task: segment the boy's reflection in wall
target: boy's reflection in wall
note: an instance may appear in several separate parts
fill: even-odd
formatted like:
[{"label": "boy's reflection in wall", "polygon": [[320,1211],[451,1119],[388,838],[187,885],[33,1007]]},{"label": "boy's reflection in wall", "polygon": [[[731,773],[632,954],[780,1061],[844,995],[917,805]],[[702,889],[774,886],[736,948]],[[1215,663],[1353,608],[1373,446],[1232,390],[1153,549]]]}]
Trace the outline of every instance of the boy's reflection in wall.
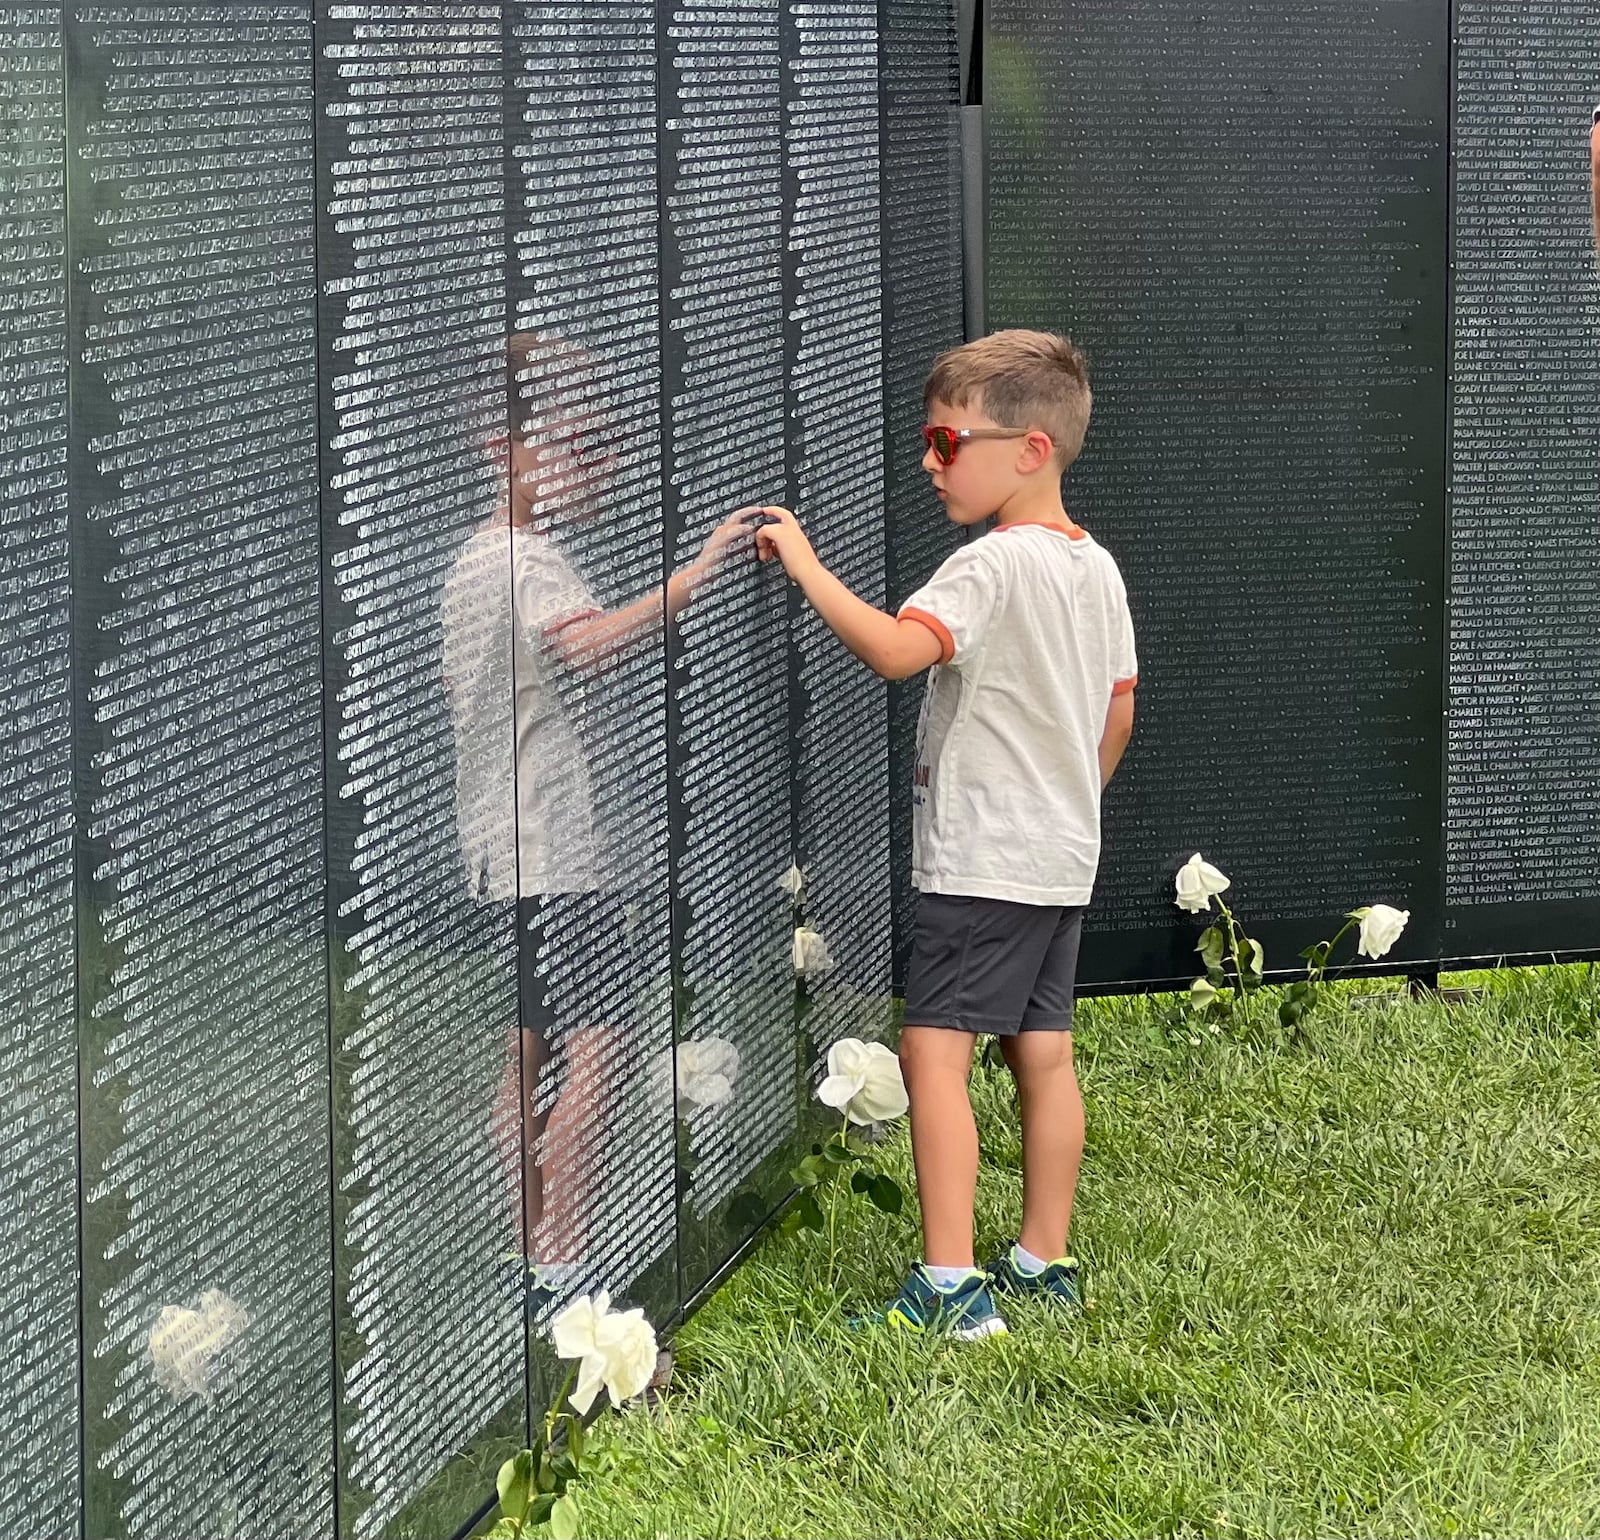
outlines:
[{"label": "boy's reflection in wall", "polygon": [[[593,355],[559,339],[523,333],[509,339],[511,434],[490,435],[486,448],[504,469],[500,507],[467,541],[447,580],[443,597],[445,671],[457,746],[456,808],[465,881],[473,900],[517,906],[520,1042],[493,1122],[520,1132],[524,1198],[519,1240],[540,1291],[558,1295],[593,1284],[594,1249],[606,1237],[590,1234],[605,1180],[608,1142],[627,1135],[614,1124],[623,1081],[649,1055],[626,1041],[641,989],[637,895],[629,892],[624,854],[606,831],[638,825],[625,806],[597,804],[597,782],[617,798],[641,783],[604,756],[625,754],[636,725],[622,719],[627,696],[607,689],[607,677],[634,648],[660,645],[663,623],[681,612],[733,548],[749,543],[749,527],[737,516],[714,531],[694,562],[620,608],[605,609],[582,572],[580,551],[595,551],[593,530],[575,538],[584,522],[604,517],[611,469],[627,450],[627,425],[611,419]],[[534,965],[540,949],[582,948],[588,986],[581,1016],[552,994]],[[629,531],[609,530],[606,548],[625,551]],[[503,1116],[520,1093],[522,1118]]]}]

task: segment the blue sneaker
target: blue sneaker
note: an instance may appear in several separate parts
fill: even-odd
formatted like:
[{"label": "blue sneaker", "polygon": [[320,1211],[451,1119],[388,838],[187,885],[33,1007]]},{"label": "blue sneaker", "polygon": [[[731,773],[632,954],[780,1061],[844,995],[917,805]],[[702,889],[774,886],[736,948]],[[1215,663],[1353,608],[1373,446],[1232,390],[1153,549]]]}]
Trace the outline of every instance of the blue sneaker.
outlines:
[{"label": "blue sneaker", "polygon": [[975,1268],[955,1285],[941,1289],[928,1274],[923,1263],[914,1264],[905,1283],[883,1309],[870,1318],[871,1322],[917,1333],[939,1333],[970,1341],[1007,1333],[1006,1323],[995,1307],[985,1274]]},{"label": "blue sneaker", "polygon": [[988,1280],[996,1291],[1017,1296],[1047,1299],[1077,1310],[1082,1305],[1078,1261],[1070,1256],[1047,1263],[1042,1271],[1030,1271],[1019,1265],[1014,1245],[988,1266]]}]

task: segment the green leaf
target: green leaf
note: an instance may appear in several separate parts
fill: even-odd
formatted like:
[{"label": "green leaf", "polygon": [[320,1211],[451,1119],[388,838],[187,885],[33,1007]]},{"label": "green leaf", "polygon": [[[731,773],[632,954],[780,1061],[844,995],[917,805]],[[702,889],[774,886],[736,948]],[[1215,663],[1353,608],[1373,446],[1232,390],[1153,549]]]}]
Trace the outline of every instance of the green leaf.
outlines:
[{"label": "green leaf", "polygon": [[1265,968],[1265,956],[1263,944],[1251,938],[1248,942],[1250,953],[1250,970],[1258,980],[1263,977]]},{"label": "green leaf", "polygon": [[825,1218],[814,1191],[808,1190],[800,1195],[795,1204],[798,1226],[820,1233],[826,1228]]},{"label": "green leaf", "polygon": [[576,1416],[569,1416],[567,1424],[567,1451],[575,1466],[581,1459],[586,1440],[586,1431],[580,1418]]},{"label": "green leaf", "polygon": [[521,1517],[528,1505],[533,1475],[533,1453],[526,1448],[504,1463],[498,1472],[496,1484],[501,1512],[511,1517]]},{"label": "green leaf", "polygon": [[484,1540],[518,1540],[519,1527],[510,1518],[501,1518],[488,1530],[484,1534]]},{"label": "green leaf", "polygon": [[1221,967],[1208,967],[1206,971],[1206,977],[1214,989],[1222,989],[1226,983],[1226,977]]},{"label": "green leaf", "polygon": [[897,1182],[886,1174],[880,1173],[872,1178],[868,1196],[875,1206],[885,1213],[898,1216],[902,1211],[904,1199],[902,1190]]},{"label": "green leaf", "polygon": [[1213,969],[1220,968],[1224,960],[1226,943],[1222,928],[1213,924],[1203,931],[1195,949],[1201,956],[1208,972]]},{"label": "green leaf", "polygon": [[1305,1013],[1305,1007],[1302,1002],[1292,999],[1285,999],[1279,1006],[1278,1016],[1281,1024],[1288,1029],[1295,1029]]},{"label": "green leaf", "polygon": [[535,1497],[530,1508],[527,1524],[530,1528],[547,1522],[558,1499],[555,1494],[543,1494]]},{"label": "green leaf", "polygon": [[535,1480],[536,1489],[542,1493],[555,1492],[556,1486],[552,1458],[547,1450],[539,1456]]},{"label": "green leaf", "polygon": [[1189,1001],[1191,1008],[1197,1011],[1204,1011],[1216,1001],[1218,992],[1212,983],[1207,978],[1197,978],[1192,983],[1189,990]]},{"label": "green leaf", "polygon": [[859,1194],[867,1193],[870,1189],[875,1173],[865,1169],[859,1169],[852,1174],[850,1185],[853,1192]]},{"label": "green leaf", "polygon": [[568,1452],[556,1454],[552,1461],[552,1473],[557,1492],[564,1492],[568,1484],[577,1480],[579,1474],[577,1465]]},{"label": "green leaf", "polygon": [[835,1165],[845,1165],[853,1163],[863,1158],[859,1153],[831,1139],[824,1149],[823,1153],[825,1160]]},{"label": "green leaf", "polygon": [[809,1188],[813,1188],[820,1184],[829,1173],[829,1163],[821,1155],[804,1157],[794,1169],[794,1177],[799,1185]]},{"label": "green leaf", "polygon": [[580,1515],[575,1497],[571,1492],[563,1494],[553,1506],[549,1518],[552,1540],[577,1540],[580,1527]]}]

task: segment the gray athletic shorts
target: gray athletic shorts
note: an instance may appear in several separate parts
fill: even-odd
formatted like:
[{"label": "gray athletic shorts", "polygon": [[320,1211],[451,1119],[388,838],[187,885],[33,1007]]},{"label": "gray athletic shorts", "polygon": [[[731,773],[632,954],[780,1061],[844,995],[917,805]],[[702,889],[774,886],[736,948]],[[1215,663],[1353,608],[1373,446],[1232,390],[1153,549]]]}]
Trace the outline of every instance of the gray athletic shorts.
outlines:
[{"label": "gray athletic shorts", "polygon": [[1071,1031],[1073,1018],[1074,989],[1084,907],[1040,906],[980,897],[919,893],[904,1015],[905,1025],[948,1028],[978,1034],[1012,1035],[1024,1031]]}]

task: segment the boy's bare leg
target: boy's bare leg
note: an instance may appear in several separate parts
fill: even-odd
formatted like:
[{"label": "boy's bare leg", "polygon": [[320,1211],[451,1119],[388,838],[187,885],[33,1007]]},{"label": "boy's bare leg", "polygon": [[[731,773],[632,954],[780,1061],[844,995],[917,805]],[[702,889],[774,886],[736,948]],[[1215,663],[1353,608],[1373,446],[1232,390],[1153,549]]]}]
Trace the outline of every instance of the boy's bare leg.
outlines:
[{"label": "boy's bare leg", "polygon": [[1019,1239],[1022,1248],[1048,1261],[1063,1257],[1084,1144],[1084,1110],[1073,1062],[1071,1033],[1036,1030],[1000,1039],[1002,1052],[1017,1082],[1021,1115],[1024,1182],[1023,1218]]},{"label": "boy's bare leg", "polygon": [[524,1089],[527,1100],[524,1180],[526,1252],[531,1260],[547,1263],[583,1261],[604,1172],[608,1076],[614,1066],[615,1035],[609,1029],[592,1027],[576,1030],[569,1041],[562,1089],[544,1113],[536,1111],[541,1072],[552,1054],[540,1034],[524,1031]]},{"label": "boy's bare leg", "polygon": [[911,1135],[924,1234],[924,1260],[932,1266],[973,1266],[973,1215],[978,1162],[978,1138],[967,1086],[976,1039],[969,1033],[942,1028],[907,1026],[900,1035],[899,1056],[910,1102]]},{"label": "boy's bare leg", "polygon": [[543,1186],[539,1149],[547,1115],[537,1112],[538,1091],[544,1066],[553,1058],[549,1042],[541,1033],[524,1026],[519,1032],[521,1048],[519,1086],[522,1102],[519,1130],[522,1154],[522,1248],[525,1256],[532,1256],[533,1239],[543,1212]]}]

